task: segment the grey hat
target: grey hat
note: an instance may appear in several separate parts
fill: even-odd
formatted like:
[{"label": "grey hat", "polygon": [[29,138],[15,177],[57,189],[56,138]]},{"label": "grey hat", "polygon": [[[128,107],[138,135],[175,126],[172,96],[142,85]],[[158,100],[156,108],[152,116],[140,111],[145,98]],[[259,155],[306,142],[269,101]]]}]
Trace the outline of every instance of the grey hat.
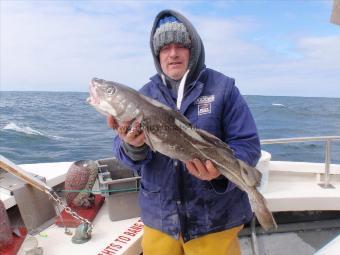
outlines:
[{"label": "grey hat", "polygon": [[183,23],[179,21],[176,17],[172,16],[166,16],[159,20],[153,38],[153,49],[156,56],[158,56],[161,48],[168,44],[173,43],[179,43],[185,47],[190,48],[191,46],[191,42],[188,31]]}]

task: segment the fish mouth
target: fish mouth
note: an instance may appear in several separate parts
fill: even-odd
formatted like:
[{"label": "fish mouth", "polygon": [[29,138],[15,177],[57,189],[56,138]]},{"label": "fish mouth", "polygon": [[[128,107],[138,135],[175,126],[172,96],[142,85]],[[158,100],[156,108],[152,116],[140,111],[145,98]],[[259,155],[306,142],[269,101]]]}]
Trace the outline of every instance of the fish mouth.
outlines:
[{"label": "fish mouth", "polygon": [[100,102],[99,95],[98,97],[97,89],[98,83],[96,81],[99,79],[93,78],[89,84],[89,91],[90,95],[87,99],[87,102],[92,105],[98,105]]}]

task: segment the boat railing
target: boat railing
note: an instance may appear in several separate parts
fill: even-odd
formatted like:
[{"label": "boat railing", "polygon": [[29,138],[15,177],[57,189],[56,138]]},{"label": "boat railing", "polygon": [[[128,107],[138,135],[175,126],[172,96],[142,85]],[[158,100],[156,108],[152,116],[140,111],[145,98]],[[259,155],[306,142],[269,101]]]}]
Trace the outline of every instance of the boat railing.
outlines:
[{"label": "boat railing", "polygon": [[[269,139],[265,139],[261,140],[261,145],[285,144],[291,143],[308,142],[325,142],[325,174],[324,183],[318,184],[323,188],[336,188],[330,184],[330,176],[331,154],[331,149],[332,151],[331,143],[336,140],[340,140],[340,136],[318,136],[316,137],[303,137],[289,138]],[[256,233],[255,224],[256,220],[254,216],[251,223],[251,246],[253,255],[260,255],[259,250]]]},{"label": "boat railing", "polygon": [[292,143],[307,142],[324,142],[325,144],[325,174],[324,183],[320,184],[319,185],[324,188],[334,188],[334,186],[330,184],[330,171],[331,159],[332,141],[340,140],[340,136],[318,136],[314,137],[303,137],[289,138],[269,139],[265,139],[261,140],[261,144],[263,145],[282,144]]}]

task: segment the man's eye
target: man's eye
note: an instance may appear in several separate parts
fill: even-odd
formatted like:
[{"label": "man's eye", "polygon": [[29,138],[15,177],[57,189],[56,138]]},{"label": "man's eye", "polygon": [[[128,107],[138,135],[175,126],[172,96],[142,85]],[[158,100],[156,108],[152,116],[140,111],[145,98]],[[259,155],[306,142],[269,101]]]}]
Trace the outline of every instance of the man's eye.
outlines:
[{"label": "man's eye", "polygon": [[163,47],[162,46],[161,50],[168,50],[169,48],[169,46],[167,45]]}]

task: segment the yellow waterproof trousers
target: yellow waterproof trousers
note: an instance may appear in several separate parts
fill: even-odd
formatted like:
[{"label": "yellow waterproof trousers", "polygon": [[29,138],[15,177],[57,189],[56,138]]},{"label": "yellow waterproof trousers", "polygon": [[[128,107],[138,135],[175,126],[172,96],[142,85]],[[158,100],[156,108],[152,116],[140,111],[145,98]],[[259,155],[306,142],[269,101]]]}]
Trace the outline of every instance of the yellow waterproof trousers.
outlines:
[{"label": "yellow waterproof trousers", "polygon": [[205,235],[201,237],[194,239],[184,243],[182,237],[178,240],[158,230],[145,226],[144,227],[144,232],[142,242],[143,255],[241,255],[241,252],[238,237],[238,232],[242,229],[243,225],[223,231]]}]

